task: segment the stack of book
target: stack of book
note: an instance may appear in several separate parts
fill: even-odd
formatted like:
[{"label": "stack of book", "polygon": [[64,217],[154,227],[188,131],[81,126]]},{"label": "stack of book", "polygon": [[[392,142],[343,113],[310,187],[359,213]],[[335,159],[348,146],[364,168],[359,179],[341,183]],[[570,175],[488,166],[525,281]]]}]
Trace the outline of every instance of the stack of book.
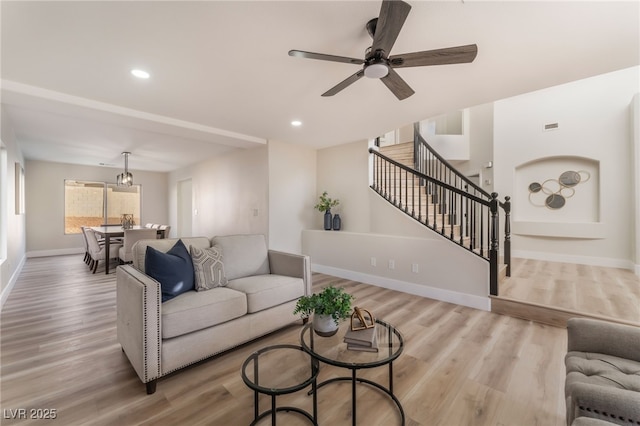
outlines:
[{"label": "stack of book", "polygon": [[345,333],[344,342],[347,343],[347,348],[351,350],[373,352],[378,352],[378,346],[376,328],[375,327],[358,330],[352,330],[350,329]]}]

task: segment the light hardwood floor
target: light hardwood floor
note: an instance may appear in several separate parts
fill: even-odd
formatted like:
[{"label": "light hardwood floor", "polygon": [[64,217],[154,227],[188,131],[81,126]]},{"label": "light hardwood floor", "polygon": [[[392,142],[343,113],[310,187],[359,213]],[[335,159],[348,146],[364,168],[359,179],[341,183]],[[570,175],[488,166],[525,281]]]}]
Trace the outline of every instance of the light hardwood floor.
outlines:
[{"label": "light hardwood floor", "polygon": [[[513,258],[511,277],[500,283],[499,296],[515,300],[565,311],[572,317],[571,313],[582,313],[595,317],[609,318],[640,326],[640,278],[629,270],[615,268],[553,262],[518,258]],[[554,316],[553,312],[547,311],[546,315]]]},{"label": "light hardwood floor", "polygon": [[[121,350],[116,338],[115,275],[90,274],[80,255],[29,259],[4,307],[1,317],[1,388],[2,424],[129,425],[249,425],[253,415],[253,395],[240,378],[241,363],[252,352],[266,345],[278,343],[298,344],[301,325],[297,324],[160,380],[155,394],[148,395]],[[314,289],[333,283],[345,287],[356,297],[356,303],[395,325],[403,332],[406,345],[403,353],[394,365],[396,394],[404,406],[408,425],[529,425],[562,426],[565,420],[563,391],[566,330],[550,326],[419,297],[314,273]],[[358,423],[364,425],[398,425],[400,419],[392,403],[376,390],[361,384],[358,388]],[[350,425],[350,384],[334,384],[319,390],[319,424],[324,425]],[[3,418],[20,409],[56,409],[56,420],[12,420]],[[310,408],[310,397],[301,392],[279,398],[280,403]],[[284,413],[278,417],[281,425],[308,425],[299,415]],[[362,376],[384,381],[388,370],[383,368],[363,371]],[[349,372],[322,364],[320,379]],[[260,402],[265,409],[269,400],[264,396]]]}]

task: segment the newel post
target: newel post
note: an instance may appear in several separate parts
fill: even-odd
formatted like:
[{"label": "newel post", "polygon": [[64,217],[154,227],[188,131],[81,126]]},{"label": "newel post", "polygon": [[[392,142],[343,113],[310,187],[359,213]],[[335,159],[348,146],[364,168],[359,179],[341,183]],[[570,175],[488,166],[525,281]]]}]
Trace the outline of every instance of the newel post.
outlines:
[{"label": "newel post", "polygon": [[491,193],[490,208],[490,248],[489,252],[490,274],[490,295],[498,296],[498,258],[499,242],[498,231],[499,227],[498,214],[499,202],[497,198],[498,194],[494,192]]},{"label": "newel post", "polygon": [[509,196],[505,196],[505,202],[503,206],[505,213],[505,226],[504,230],[505,234],[504,238],[504,261],[506,265],[506,276],[511,277],[511,235],[510,224],[511,204]]}]

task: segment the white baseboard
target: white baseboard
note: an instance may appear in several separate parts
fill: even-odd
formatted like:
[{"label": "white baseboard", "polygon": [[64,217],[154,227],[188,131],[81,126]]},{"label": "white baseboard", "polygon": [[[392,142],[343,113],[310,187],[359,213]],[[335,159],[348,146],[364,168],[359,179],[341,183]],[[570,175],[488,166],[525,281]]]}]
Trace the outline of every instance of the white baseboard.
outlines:
[{"label": "white baseboard", "polygon": [[26,254],[27,258],[45,257],[62,255],[79,254],[84,254],[84,248],[67,248],[65,249],[41,250],[31,251]]},{"label": "white baseboard", "polygon": [[557,262],[579,264],[595,266],[618,268],[625,269],[633,271],[635,269],[637,274],[640,265],[636,265],[630,260],[584,256],[578,256],[566,254],[517,250],[511,252],[512,257]]},{"label": "white baseboard", "polygon": [[316,264],[312,263],[311,267],[312,271],[351,280],[386,288],[437,300],[452,303],[486,311],[491,311],[491,301],[489,297],[484,297],[457,292],[439,288],[396,280],[349,270]]},{"label": "white baseboard", "polygon": [[15,285],[24,265],[26,260],[26,256],[23,256],[20,261],[16,269],[9,280],[8,284],[2,291],[0,298],[0,310],[2,310],[5,302],[12,290]]}]

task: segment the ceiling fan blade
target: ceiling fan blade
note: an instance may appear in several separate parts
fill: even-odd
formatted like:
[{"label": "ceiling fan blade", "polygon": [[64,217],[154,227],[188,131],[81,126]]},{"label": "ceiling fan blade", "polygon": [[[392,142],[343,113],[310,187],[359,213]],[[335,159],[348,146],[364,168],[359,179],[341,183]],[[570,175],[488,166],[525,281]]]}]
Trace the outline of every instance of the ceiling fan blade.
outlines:
[{"label": "ceiling fan blade", "polygon": [[411,8],[409,4],[399,0],[383,0],[375,31],[373,43],[371,50],[373,52],[380,50],[384,51],[384,57],[388,56],[402,28]]},{"label": "ceiling fan blade", "polygon": [[473,61],[477,54],[477,44],[468,45],[432,50],[391,56],[389,59],[390,65],[395,68],[438,65],[464,63],[469,63]]},{"label": "ceiling fan blade", "polygon": [[295,50],[291,50],[288,52],[289,56],[306,58],[309,59],[323,60],[327,61],[349,63],[353,64],[360,65],[364,64],[364,60],[360,59],[339,56],[323,54],[303,51]]},{"label": "ceiling fan blade", "polygon": [[409,97],[415,93],[411,87],[392,69],[390,68],[387,76],[380,79],[394,94],[400,101]]},{"label": "ceiling fan blade", "polygon": [[364,70],[360,70],[335,86],[326,92],[322,94],[323,97],[332,96],[336,94],[355,82],[364,76]]}]

